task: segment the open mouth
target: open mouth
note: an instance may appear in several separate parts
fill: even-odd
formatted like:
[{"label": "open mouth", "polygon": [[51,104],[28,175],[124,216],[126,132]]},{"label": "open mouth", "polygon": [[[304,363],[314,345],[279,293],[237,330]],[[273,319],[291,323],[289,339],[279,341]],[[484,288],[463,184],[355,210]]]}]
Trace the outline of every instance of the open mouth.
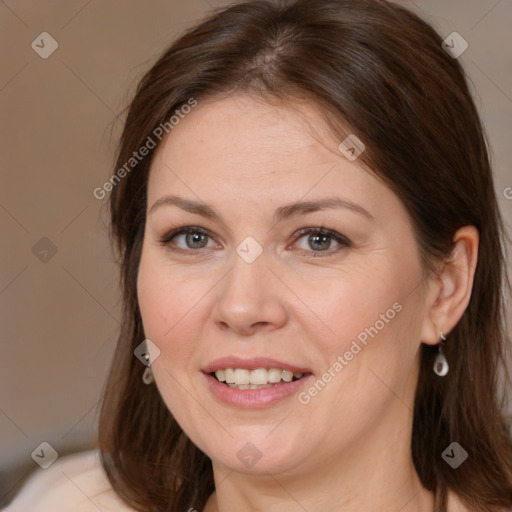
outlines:
[{"label": "open mouth", "polygon": [[309,373],[295,373],[290,370],[275,368],[260,368],[251,370],[240,368],[226,368],[224,369],[219,369],[209,374],[219,382],[223,383],[228,387],[242,390],[255,389],[263,389],[275,387],[299,380],[311,374]]}]

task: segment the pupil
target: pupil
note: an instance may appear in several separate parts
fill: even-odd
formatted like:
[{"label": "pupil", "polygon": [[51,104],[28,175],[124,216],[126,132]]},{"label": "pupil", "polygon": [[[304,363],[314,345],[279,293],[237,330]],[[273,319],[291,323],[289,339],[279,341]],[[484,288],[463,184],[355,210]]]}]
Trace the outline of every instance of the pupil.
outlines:
[{"label": "pupil", "polygon": [[325,235],[320,235],[316,234],[318,235],[310,235],[309,240],[312,244],[320,244],[320,247],[317,245],[316,249],[328,249],[330,240],[329,236]]},{"label": "pupil", "polygon": [[[195,246],[192,248],[203,247],[204,247],[205,243],[201,244],[201,242],[205,242],[204,241],[205,235],[204,235],[200,233],[195,233],[191,234],[187,234],[187,244]],[[194,245],[196,244],[200,244],[200,245]]]}]

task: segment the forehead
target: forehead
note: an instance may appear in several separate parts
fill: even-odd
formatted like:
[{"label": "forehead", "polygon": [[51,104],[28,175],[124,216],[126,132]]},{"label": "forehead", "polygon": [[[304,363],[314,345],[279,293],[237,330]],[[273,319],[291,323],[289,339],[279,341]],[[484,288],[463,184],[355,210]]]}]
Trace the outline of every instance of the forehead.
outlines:
[{"label": "forehead", "polygon": [[[241,163],[238,170],[241,174],[252,163],[259,165],[263,171],[277,167],[281,170],[286,162],[290,168],[299,166],[305,156],[310,156],[312,161],[318,162],[319,157],[332,162],[332,152],[325,147],[321,152],[322,144],[335,147],[335,141],[317,112],[308,104],[286,103],[276,106],[250,96],[238,95],[227,98],[199,101],[198,106],[179,123],[169,134],[162,151],[171,154],[175,163],[185,157],[187,161],[206,162],[209,166],[232,168]],[[215,155],[217,159],[213,162],[209,155]]]},{"label": "forehead", "polygon": [[386,200],[392,192],[356,161],[350,161],[338,151],[339,142],[315,107],[304,103],[284,103],[276,106],[243,94],[226,98],[202,101],[173,128],[157,150],[151,169],[148,190],[148,206],[163,194],[173,193],[219,205],[230,203],[258,206],[269,201],[283,203],[304,198],[310,200],[337,193],[341,196],[375,205]]}]

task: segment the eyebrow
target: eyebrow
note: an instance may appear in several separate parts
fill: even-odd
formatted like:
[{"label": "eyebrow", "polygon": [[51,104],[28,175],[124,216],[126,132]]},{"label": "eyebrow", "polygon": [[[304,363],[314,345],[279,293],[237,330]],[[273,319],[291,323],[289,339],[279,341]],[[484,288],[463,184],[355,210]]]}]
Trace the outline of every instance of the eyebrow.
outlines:
[{"label": "eyebrow", "polygon": [[[360,205],[356,203],[336,197],[322,198],[324,199],[291,203],[277,208],[274,214],[274,222],[278,223],[294,216],[303,215],[317,211],[327,209],[344,208],[363,216],[373,221],[374,217],[364,208]],[[150,208],[148,215],[150,215],[157,209],[165,205],[174,205],[185,211],[196,214],[210,219],[217,220],[224,223],[222,218],[210,205],[173,195],[158,198]]]}]

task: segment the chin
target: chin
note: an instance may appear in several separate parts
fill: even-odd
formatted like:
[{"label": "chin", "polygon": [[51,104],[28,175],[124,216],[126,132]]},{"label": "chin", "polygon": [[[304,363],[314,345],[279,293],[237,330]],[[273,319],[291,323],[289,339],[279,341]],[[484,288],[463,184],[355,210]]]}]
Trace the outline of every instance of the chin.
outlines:
[{"label": "chin", "polygon": [[222,440],[213,443],[211,439],[204,444],[208,446],[205,451],[214,463],[220,464],[232,471],[246,474],[263,475],[291,472],[299,463],[297,454],[304,454],[304,444],[298,436],[295,440],[288,432],[279,436],[274,433],[269,434],[273,429],[257,427],[253,429],[249,428],[243,429],[243,433],[233,433],[233,438],[223,431]]}]

